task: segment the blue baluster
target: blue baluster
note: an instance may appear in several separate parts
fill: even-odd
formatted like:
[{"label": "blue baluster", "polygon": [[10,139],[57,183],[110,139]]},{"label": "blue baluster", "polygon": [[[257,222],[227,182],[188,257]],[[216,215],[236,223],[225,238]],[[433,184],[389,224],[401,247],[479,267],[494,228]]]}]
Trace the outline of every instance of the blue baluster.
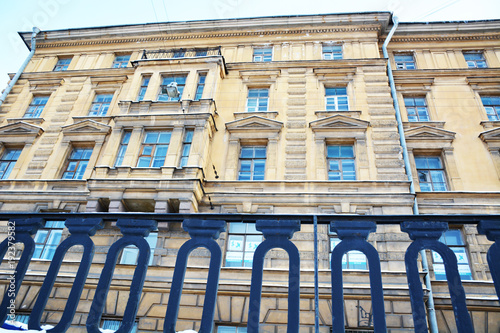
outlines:
[{"label": "blue baluster", "polygon": [[222,220],[211,220],[187,219],[183,221],[183,229],[188,232],[191,238],[182,245],[178,251],[165,319],[164,328],[164,333],[175,333],[175,329],[187,264],[189,254],[195,249],[199,247],[205,247],[210,251],[211,256],[202,316],[199,333],[207,333],[212,331],[220,271],[222,262],[222,252],[219,246],[215,240],[219,238],[220,232],[226,231],[226,223]]},{"label": "blue baluster", "polygon": [[298,249],[290,240],[295,232],[300,230],[300,220],[258,220],[256,223],[256,229],[262,232],[265,239],[257,248],[254,253],[253,262],[251,283],[247,330],[250,333],[259,333],[260,311],[264,258],[267,252],[274,248],[280,248],[286,251],[289,257],[288,315],[287,333],[298,332],[299,328],[300,292],[300,259]]},{"label": "blue baluster", "polygon": [[90,237],[95,235],[96,231],[103,228],[102,219],[98,218],[90,218],[86,219],[70,218],[65,223],[71,235],[58,246],[52,259],[50,266],[31,314],[30,315],[28,325],[29,329],[40,330],[40,321],[64,257],[69,248],[75,245],[82,245],[84,250],[82,256],[81,262],[60,321],[54,328],[46,331],[55,333],[64,332],[70,327],[79,302],[94,254],[94,244]]},{"label": "blue baluster", "polygon": [[494,242],[491,246],[487,253],[487,259],[495,287],[497,295],[500,299],[500,221],[480,221],[477,227],[479,233],[487,236],[487,239]]},{"label": "blue baluster", "polygon": [[139,259],[135,270],[130,288],[129,296],[121,325],[116,332],[121,333],[130,332],[133,328],[148,267],[149,259],[151,250],[149,245],[145,239],[151,231],[157,229],[157,222],[154,220],[145,220],[119,219],[116,224],[124,236],[115,242],[109,249],[106,259],[95,293],[86,324],[87,331],[91,333],[100,333],[99,326],[105,302],[110,286],[113,274],[120,253],[127,245],[134,245],[139,249],[138,257]]},{"label": "blue baluster", "polygon": [[332,324],[333,332],[337,333],[345,331],[344,324],[344,299],[343,290],[342,259],[344,254],[352,250],[358,250],[365,254],[368,260],[374,327],[374,331],[378,333],[386,332],[385,312],[381,274],[380,261],[377,250],[367,241],[369,234],[376,231],[376,223],[369,221],[365,222],[357,221],[337,221],[331,223],[330,227],[331,231],[336,232],[341,241],[332,251],[331,265],[332,287]]},{"label": "blue baluster", "polygon": [[[0,265],[10,246],[12,248],[17,243],[24,243],[24,249],[21,257],[16,267],[14,273],[10,278],[10,283],[7,287],[0,308],[0,321],[3,325],[11,309],[15,309],[15,299],[19,291],[35,249],[35,244],[33,239],[31,236],[35,234],[39,228],[43,226],[43,220],[40,218],[29,218],[25,219],[11,219],[8,223],[8,236],[0,245]],[[14,269],[14,267],[9,267],[10,269]]]},{"label": "blue baluster", "polygon": [[466,304],[465,292],[462,285],[458,269],[457,259],[455,253],[439,240],[442,235],[448,228],[448,223],[444,222],[401,222],[401,230],[408,233],[413,242],[408,248],[405,255],[405,261],[411,302],[412,306],[415,332],[428,332],[425,308],[424,303],[422,285],[418,270],[417,262],[419,251],[427,249],[435,251],[443,258],[450,296],[457,326],[458,332],[469,333],[474,332],[472,322]]}]

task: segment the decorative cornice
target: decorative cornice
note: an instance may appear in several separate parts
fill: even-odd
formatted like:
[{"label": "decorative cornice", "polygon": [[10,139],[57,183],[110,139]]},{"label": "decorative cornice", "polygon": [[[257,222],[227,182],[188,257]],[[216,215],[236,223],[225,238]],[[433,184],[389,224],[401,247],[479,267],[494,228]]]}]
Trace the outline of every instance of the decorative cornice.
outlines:
[{"label": "decorative cornice", "polygon": [[[411,36],[399,37],[394,37],[391,39],[391,43],[408,43],[429,42],[433,42],[456,41],[487,40],[500,40],[500,35],[481,35],[453,36],[447,35],[449,36],[427,36],[415,37]],[[380,39],[381,43],[385,39]]]},{"label": "decorative cornice", "polygon": [[315,29],[280,30],[258,31],[225,32],[217,33],[195,34],[184,34],[161,36],[144,37],[120,39],[97,39],[98,36],[91,40],[70,41],[66,42],[41,43],[37,43],[37,48],[49,48],[68,47],[92,45],[120,44],[129,43],[159,42],[171,40],[202,39],[259,36],[286,35],[309,34],[342,33],[345,32],[361,32],[380,31],[380,26],[348,26],[344,27],[338,27]]}]

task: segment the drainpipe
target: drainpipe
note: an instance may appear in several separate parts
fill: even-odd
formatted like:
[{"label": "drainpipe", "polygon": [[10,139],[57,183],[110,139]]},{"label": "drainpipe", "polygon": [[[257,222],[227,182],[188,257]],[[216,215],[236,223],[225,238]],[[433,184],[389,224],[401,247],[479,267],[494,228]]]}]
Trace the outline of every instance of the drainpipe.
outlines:
[{"label": "drainpipe", "polygon": [[34,54],[35,53],[36,45],[36,38],[37,34],[41,31],[38,27],[33,27],[33,32],[31,38],[31,50],[28,56],[17,72],[4,91],[0,98],[0,106],[2,105],[5,100],[5,99],[21,75]]},{"label": "drainpipe", "polygon": [[[403,150],[403,158],[406,171],[410,185],[410,193],[414,195],[413,212],[414,216],[419,214],[417,199],[415,193],[415,186],[412,174],[406,141],[404,134],[404,130],[401,117],[401,113],[393,77],[392,72],[391,63],[388,56],[387,47],[399,23],[397,16],[393,15],[393,25],[382,47],[383,55],[387,60],[387,70],[396,116],[400,141],[401,146]],[[429,296],[427,304],[427,308],[429,323],[429,328],[431,333],[438,333],[438,329],[433,297],[432,288],[429,272],[427,259],[425,250],[421,250],[420,253],[422,260],[422,265],[424,273],[424,280]]]}]

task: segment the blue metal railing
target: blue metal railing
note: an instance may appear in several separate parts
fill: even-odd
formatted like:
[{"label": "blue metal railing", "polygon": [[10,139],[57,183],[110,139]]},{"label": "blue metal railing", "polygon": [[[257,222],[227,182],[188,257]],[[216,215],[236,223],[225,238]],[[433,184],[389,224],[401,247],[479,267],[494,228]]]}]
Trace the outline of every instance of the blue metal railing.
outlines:
[{"label": "blue metal railing", "polygon": [[199,247],[205,247],[211,254],[200,332],[212,332],[218,286],[222,260],[222,250],[216,241],[226,228],[226,222],[255,222],[257,230],[263,231],[264,240],[256,249],[253,260],[247,328],[249,332],[259,332],[260,308],[264,257],[269,250],[276,248],[284,249],[289,255],[288,308],[288,332],[299,332],[300,274],[300,259],[298,249],[290,240],[295,232],[300,231],[301,224],[312,224],[315,220],[321,224],[330,224],[330,230],[336,232],[341,241],[332,252],[331,276],[332,288],[332,326],[334,332],[344,332],[344,315],[342,272],[342,257],[347,251],[355,250],[363,252],[368,260],[373,316],[374,332],[387,332],[385,317],[383,290],[378,252],[367,240],[369,234],[376,231],[377,224],[400,224],[402,231],[407,233],[412,241],[406,251],[405,259],[415,332],[427,332],[427,324],[422,287],[417,264],[418,252],[423,249],[430,249],[440,254],[443,259],[458,332],[473,332],[473,326],[465,300],[465,293],[460,279],[456,256],[449,248],[438,240],[448,228],[448,223],[459,224],[477,224],[477,231],[495,243],[490,247],[487,257],[496,292],[500,297],[500,215],[347,216],[339,215],[281,215],[197,214],[188,215],[172,214],[125,213],[121,214],[91,213],[70,213],[10,214],[0,213],[0,220],[9,220],[7,237],[0,245],[0,254],[2,259],[14,243],[24,243],[23,253],[15,268],[12,285],[6,289],[0,309],[0,320],[4,322],[21,286],[34,251],[34,242],[31,236],[49,220],[63,220],[71,235],[58,246],[27,324],[30,329],[40,329],[40,321],[66,251],[74,245],[83,245],[83,256],[62,316],[58,324],[47,332],[64,332],[70,327],[79,302],[94,254],[94,245],[91,238],[103,225],[104,221],[115,221],[123,236],[110,246],[98,283],[86,324],[88,332],[99,332],[98,325],[104,310],[104,306],[120,251],[128,245],[134,245],[139,249],[140,261],[136,266],[122,323],[117,332],[130,332],[133,328],[148,267],[150,249],[145,239],[151,231],[156,229],[158,221],[181,222],[191,238],[179,248],[164,323],[164,332],[175,332],[177,318],[189,253]]}]

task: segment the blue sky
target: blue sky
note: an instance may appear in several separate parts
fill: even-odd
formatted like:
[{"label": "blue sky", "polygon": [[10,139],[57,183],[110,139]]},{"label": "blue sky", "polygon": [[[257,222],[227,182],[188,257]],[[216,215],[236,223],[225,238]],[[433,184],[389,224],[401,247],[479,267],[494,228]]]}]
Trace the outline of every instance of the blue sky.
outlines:
[{"label": "blue sky", "polygon": [[17,33],[19,31],[31,31],[34,25],[42,30],[143,23],[263,16],[338,13],[368,11],[394,11],[402,22],[424,21],[443,21],[500,19],[500,0],[478,0],[474,1],[458,0],[358,0],[354,1],[324,0],[290,1],[260,0],[183,0],[179,1],[155,0],[131,1],[125,0],[0,0],[0,77],[0,91],[4,89],[8,82],[7,74],[16,72],[29,52]]}]

